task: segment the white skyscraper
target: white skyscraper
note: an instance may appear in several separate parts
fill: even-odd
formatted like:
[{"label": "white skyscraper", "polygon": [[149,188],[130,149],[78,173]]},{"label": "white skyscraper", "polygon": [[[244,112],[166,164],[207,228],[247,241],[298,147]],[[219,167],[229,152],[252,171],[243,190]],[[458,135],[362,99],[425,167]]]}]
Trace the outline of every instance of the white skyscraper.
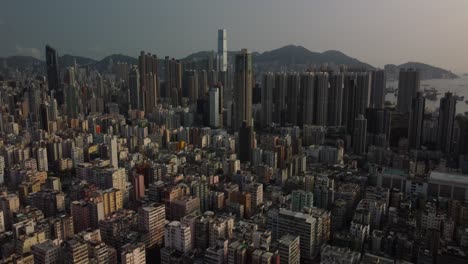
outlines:
[{"label": "white skyscraper", "polygon": [[118,137],[114,136],[110,139],[109,153],[111,164],[114,168],[118,168],[118,153],[117,138]]},{"label": "white skyscraper", "polygon": [[189,252],[192,248],[191,233],[190,226],[184,224],[177,221],[173,221],[165,226],[164,236],[165,242],[165,246],[176,250],[185,253]]},{"label": "white skyscraper", "polygon": [[218,32],[218,58],[219,64],[218,62],[219,67],[219,71],[224,72],[227,70],[227,33],[226,29],[219,29]]},{"label": "white skyscraper", "polygon": [[209,112],[210,126],[215,128],[220,126],[219,125],[219,89],[217,88],[210,88],[209,95]]},{"label": "white skyscraper", "polygon": [[48,164],[47,149],[45,148],[38,148],[37,151],[37,166],[39,171],[48,171]]}]

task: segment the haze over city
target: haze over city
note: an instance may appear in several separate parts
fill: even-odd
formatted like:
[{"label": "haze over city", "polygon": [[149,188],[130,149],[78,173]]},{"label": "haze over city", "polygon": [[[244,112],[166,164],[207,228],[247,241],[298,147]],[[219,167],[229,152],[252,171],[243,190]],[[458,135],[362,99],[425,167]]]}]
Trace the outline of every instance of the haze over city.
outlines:
[{"label": "haze over city", "polygon": [[126,0],[104,1],[55,1],[51,0],[35,1],[4,1],[0,10],[0,33],[3,37],[0,43],[0,56],[27,55],[44,58],[43,46],[48,43],[60,50],[60,54],[70,54],[99,59],[113,53],[136,54],[141,50],[147,50],[159,55],[180,58],[201,50],[216,50],[212,33],[221,27],[228,29],[230,38],[228,50],[239,50],[243,48],[261,52],[278,48],[290,44],[301,45],[312,51],[338,50],[358,59],[379,67],[389,64],[399,64],[410,61],[424,62],[460,73],[468,72],[468,57],[464,52],[468,44],[468,38],[466,33],[468,2],[463,0],[421,0],[409,1],[399,0],[385,1],[363,0],[344,1],[276,0],[235,0],[164,1],[144,0],[135,2]]},{"label": "haze over city", "polygon": [[0,4],[0,214],[0,264],[378,264],[468,264],[468,97],[467,20],[468,1],[400,0],[293,1],[279,0],[173,0],[169,1],[129,0],[24,1],[16,0]]}]

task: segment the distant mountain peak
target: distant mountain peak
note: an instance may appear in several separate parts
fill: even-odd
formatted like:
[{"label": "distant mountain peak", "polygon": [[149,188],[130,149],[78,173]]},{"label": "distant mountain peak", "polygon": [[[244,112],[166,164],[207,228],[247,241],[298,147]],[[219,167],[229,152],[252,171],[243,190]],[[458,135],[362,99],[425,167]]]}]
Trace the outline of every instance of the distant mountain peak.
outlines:
[{"label": "distant mountain peak", "polygon": [[343,52],[336,50],[328,50],[322,53],[323,54],[329,54],[338,55],[342,55],[346,56]]},{"label": "distant mountain peak", "polygon": [[[308,49],[300,45],[288,44],[290,45],[286,45],[277,49],[276,50],[276,51],[281,50],[294,50],[292,49],[300,50],[309,51]],[[274,49],[273,51],[275,51]]]}]

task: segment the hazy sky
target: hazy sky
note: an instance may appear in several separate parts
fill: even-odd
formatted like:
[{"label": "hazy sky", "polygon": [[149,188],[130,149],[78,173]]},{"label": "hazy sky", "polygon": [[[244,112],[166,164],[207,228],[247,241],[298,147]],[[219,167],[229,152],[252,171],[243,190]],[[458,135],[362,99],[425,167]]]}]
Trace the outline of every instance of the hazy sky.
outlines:
[{"label": "hazy sky", "polygon": [[48,43],[57,48],[60,54],[70,53],[99,59],[111,53],[122,53],[136,57],[141,49],[161,56],[182,57],[199,50],[211,50],[216,48],[217,28],[227,28],[229,50],[237,50],[244,47],[254,51],[270,50],[289,44],[301,45],[313,51],[339,50],[353,57],[380,67],[388,63],[400,64],[409,61],[416,61],[428,63],[458,72],[468,72],[468,0],[166,0],[0,0],[0,56],[19,54],[44,57],[44,45]]}]

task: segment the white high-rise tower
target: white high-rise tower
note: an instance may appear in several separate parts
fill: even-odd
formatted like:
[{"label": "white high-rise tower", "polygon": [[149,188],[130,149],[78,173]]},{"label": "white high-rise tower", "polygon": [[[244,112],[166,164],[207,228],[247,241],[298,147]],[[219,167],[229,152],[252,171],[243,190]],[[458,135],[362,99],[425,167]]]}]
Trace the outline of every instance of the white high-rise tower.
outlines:
[{"label": "white high-rise tower", "polygon": [[218,32],[218,63],[219,71],[224,72],[227,70],[227,33],[226,29],[219,29]]},{"label": "white high-rise tower", "polygon": [[109,151],[111,164],[116,170],[118,167],[118,150],[117,137],[113,135],[109,142]]}]

